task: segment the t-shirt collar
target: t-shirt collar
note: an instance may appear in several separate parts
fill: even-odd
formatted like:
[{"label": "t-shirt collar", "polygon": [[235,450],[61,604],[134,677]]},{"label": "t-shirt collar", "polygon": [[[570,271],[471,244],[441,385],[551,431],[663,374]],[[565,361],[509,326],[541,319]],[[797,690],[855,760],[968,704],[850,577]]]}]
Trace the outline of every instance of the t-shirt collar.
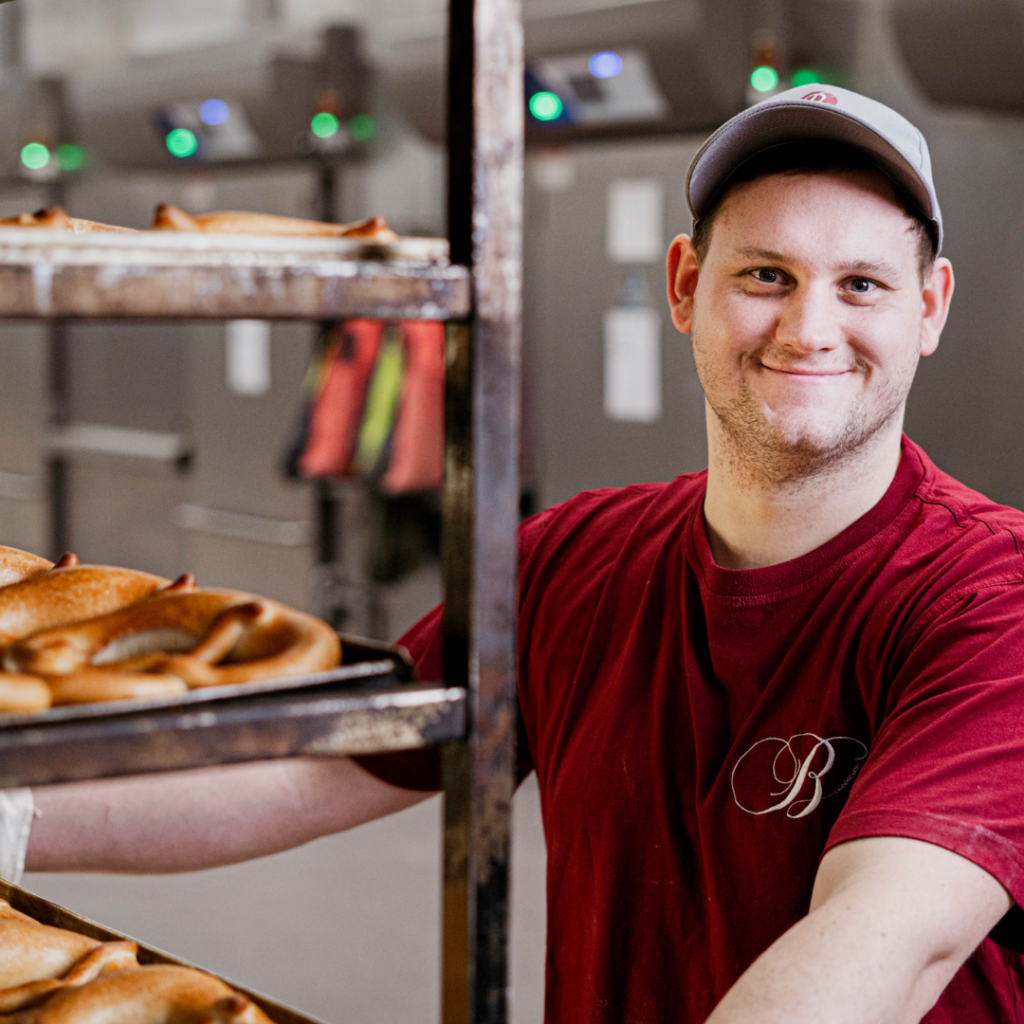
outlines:
[{"label": "t-shirt collar", "polygon": [[691,523],[691,542],[703,580],[710,591],[723,596],[746,597],[777,595],[806,583],[840,562],[861,546],[877,536],[902,512],[930,470],[931,465],[921,449],[903,434],[901,457],[894,479],[880,501],[852,524],[824,544],[800,557],[768,567],[748,570],[734,570],[723,568],[714,562],[707,536],[703,513],[703,496]]}]

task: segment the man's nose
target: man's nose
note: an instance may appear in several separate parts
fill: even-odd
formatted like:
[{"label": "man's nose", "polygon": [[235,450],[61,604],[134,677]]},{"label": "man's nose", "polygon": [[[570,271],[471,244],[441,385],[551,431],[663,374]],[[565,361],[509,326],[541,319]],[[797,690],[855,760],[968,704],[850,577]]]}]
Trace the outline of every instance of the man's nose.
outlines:
[{"label": "man's nose", "polygon": [[797,289],[784,300],[776,330],[776,343],[793,351],[809,352],[834,349],[841,341],[841,320],[834,295],[828,286],[811,284]]}]

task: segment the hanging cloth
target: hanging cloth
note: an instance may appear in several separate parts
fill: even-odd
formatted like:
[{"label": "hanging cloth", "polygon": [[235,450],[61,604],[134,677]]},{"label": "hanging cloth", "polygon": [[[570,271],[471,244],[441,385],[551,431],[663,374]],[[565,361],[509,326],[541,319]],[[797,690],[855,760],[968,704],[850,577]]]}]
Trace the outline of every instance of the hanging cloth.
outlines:
[{"label": "hanging cloth", "polygon": [[350,320],[337,323],[331,331],[321,372],[323,379],[311,406],[307,442],[298,463],[301,474],[308,477],[327,477],[347,475],[353,473],[353,461],[360,432],[369,381],[378,361],[384,326],[380,320]]}]

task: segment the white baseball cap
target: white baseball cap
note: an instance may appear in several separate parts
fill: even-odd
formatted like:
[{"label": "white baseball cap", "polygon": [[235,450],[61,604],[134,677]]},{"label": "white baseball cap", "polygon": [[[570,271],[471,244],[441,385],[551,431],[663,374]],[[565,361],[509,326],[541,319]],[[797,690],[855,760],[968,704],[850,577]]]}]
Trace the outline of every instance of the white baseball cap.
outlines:
[{"label": "white baseball cap", "polygon": [[934,226],[938,253],[943,241],[942,217],[934,186],[928,146],[921,132],[904,117],[884,104],[838,86],[813,84],[787,90],[742,112],[721,126],[702,146],[689,167],[686,184],[687,200],[695,223],[702,218],[726,181],[748,159],[775,146],[797,142],[829,141],[847,144],[861,151],[912,199],[926,219]]}]

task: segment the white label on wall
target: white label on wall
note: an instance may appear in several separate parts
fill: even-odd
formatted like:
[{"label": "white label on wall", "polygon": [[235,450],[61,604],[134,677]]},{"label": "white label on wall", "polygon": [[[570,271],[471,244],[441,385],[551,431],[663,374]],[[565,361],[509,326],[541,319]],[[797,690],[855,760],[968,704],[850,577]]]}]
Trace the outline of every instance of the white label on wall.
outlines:
[{"label": "white label on wall", "polygon": [[664,257],[662,236],[663,226],[664,188],[662,182],[655,179],[618,179],[610,184],[607,195],[607,225],[606,244],[608,259],[618,263],[640,263],[660,261]]},{"label": "white label on wall", "polygon": [[661,408],[660,318],[651,308],[612,308],[604,314],[605,365],[604,370],[604,412],[612,420],[649,423],[659,419]]},{"label": "white label on wall", "polygon": [[249,396],[265,395],[270,389],[271,378],[270,322],[257,320],[236,320],[226,322],[226,375],[228,388],[235,394]]}]

